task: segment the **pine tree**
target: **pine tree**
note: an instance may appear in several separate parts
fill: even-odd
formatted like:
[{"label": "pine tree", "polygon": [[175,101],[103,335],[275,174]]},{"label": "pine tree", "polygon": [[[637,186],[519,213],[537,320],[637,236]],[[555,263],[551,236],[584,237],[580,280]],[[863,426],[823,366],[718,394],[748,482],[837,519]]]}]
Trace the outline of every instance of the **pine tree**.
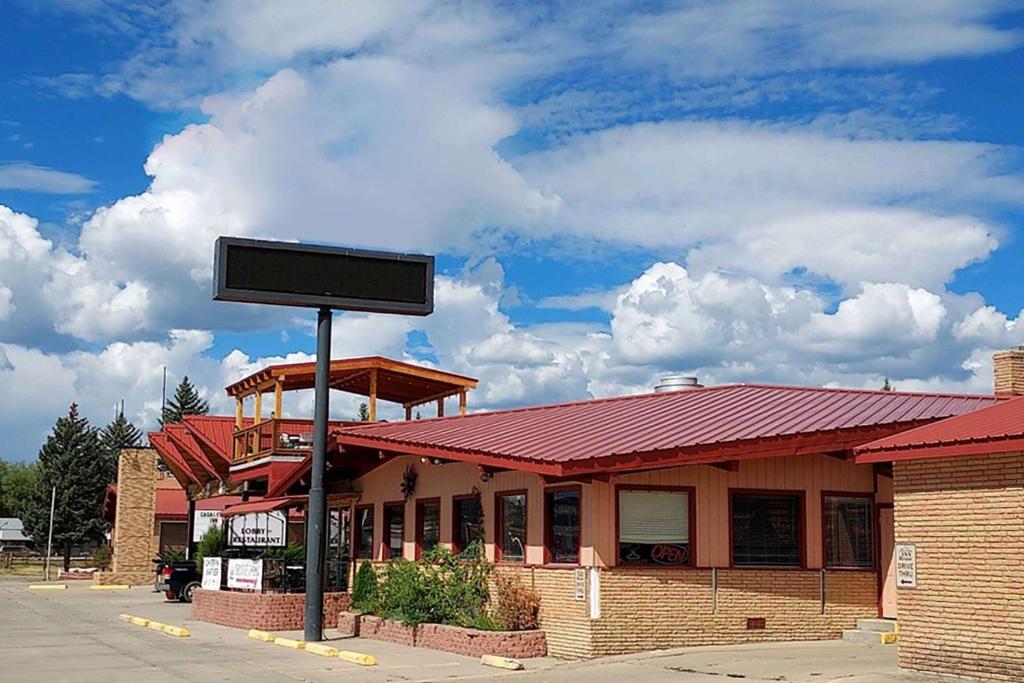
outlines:
[{"label": "pine tree", "polygon": [[112,481],[116,481],[118,460],[121,450],[128,448],[136,448],[141,444],[142,432],[137,428],[124,416],[123,411],[119,411],[117,416],[101,431],[99,436],[108,468],[108,478]]},{"label": "pine tree", "polygon": [[895,388],[890,381],[888,377],[885,377],[883,385],[881,389],[884,391],[895,391]]},{"label": "pine tree", "polygon": [[175,390],[175,394],[165,407],[161,423],[180,423],[185,415],[204,415],[208,413],[209,409],[208,403],[200,397],[197,391],[186,375]]},{"label": "pine tree", "polygon": [[369,421],[369,412],[367,403],[360,403],[358,411],[358,420],[364,422]]},{"label": "pine tree", "polygon": [[110,482],[98,431],[79,415],[77,404],[72,404],[66,417],[59,418],[39,453],[38,464],[38,482],[35,494],[35,504],[25,520],[26,524],[37,543],[47,540],[51,489],[56,487],[56,500],[53,521],[53,546],[63,552],[65,570],[69,569],[72,547],[91,541],[103,541],[106,524],[102,517],[102,506],[106,486]]}]

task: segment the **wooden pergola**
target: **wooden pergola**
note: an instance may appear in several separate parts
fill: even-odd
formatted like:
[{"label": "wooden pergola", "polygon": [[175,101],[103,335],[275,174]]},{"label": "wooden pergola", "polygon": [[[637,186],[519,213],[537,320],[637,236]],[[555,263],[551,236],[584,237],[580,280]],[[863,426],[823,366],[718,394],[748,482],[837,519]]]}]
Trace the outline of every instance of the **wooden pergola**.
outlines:
[{"label": "wooden pergola", "polygon": [[[444,399],[454,396],[459,396],[459,413],[465,415],[467,407],[467,392],[478,385],[477,379],[377,356],[359,358],[332,360],[330,364],[330,388],[368,397],[369,421],[376,421],[378,399],[403,405],[406,419],[411,419],[413,407],[436,401],[438,417],[444,416]],[[241,430],[244,418],[244,399],[255,396],[254,424],[262,422],[262,398],[264,394],[274,394],[273,419],[281,419],[283,392],[314,388],[315,362],[270,365],[226,387],[227,394],[236,398],[236,427]]]}]

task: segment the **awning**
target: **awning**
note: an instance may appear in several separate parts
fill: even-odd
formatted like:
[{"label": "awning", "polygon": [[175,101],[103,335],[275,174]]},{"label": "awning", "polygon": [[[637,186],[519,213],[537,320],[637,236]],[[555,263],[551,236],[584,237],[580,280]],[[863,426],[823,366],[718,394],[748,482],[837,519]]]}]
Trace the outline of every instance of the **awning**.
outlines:
[{"label": "awning", "polygon": [[250,513],[263,513],[286,509],[300,505],[305,505],[308,501],[308,496],[302,495],[300,496],[288,496],[273,498],[266,498],[256,501],[242,503],[225,508],[220,515],[224,517]]}]

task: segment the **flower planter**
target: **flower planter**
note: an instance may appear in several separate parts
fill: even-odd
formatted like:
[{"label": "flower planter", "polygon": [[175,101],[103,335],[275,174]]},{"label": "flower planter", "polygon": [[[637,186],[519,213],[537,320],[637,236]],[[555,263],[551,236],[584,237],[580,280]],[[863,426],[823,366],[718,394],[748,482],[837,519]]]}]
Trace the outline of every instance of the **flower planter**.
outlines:
[{"label": "flower planter", "polygon": [[493,655],[518,658],[544,657],[548,653],[545,634],[542,630],[520,631],[486,631],[439,624],[424,624],[408,626],[398,621],[371,615],[362,615],[350,612],[341,612],[338,617],[338,627],[343,636],[356,636],[472,656]]}]

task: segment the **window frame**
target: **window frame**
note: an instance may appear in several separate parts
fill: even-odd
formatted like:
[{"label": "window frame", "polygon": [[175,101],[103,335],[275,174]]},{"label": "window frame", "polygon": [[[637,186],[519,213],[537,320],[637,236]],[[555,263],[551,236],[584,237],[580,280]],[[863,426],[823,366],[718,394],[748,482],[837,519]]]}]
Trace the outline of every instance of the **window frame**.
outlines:
[{"label": "window frame", "polygon": [[[549,566],[568,567],[582,567],[582,552],[583,542],[582,533],[584,516],[583,507],[583,486],[579,484],[571,484],[545,487],[543,491],[544,497],[544,515],[543,519],[544,533],[544,564]],[[556,562],[552,561],[553,554],[551,549],[552,545],[552,534],[551,523],[552,519],[551,508],[551,494],[566,491],[576,491],[579,502],[579,523],[578,532],[577,559],[575,563],[565,562]]]},{"label": "window frame", "polygon": [[[404,549],[406,525],[406,503],[403,501],[390,501],[382,503],[382,536],[381,540],[382,556],[384,560],[396,559],[404,557]],[[401,538],[402,550],[400,554],[396,556],[391,555],[390,539],[391,515],[392,511],[397,508],[402,510],[402,529]]]},{"label": "window frame", "polygon": [[[696,507],[696,486],[656,485],[623,484],[615,484],[615,545],[614,566],[628,567],[632,569],[685,569],[697,567]],[[686,493],[688,497],[688,510],[689,562],[685,565],[645,565],[623,564],[620,560],[620,491],[657,491]]]},{"label": "window frame", "polygon": [[[786,571],[807,569],[807,521],[806,490],[728,488],[729,506],[727,523],[729,535],[729,567],[734,569],[775,570]],[[736,565],[734,554],[734,500],[737,495],[746,495],[768,497],[796,497],[798,501],[797,539],[798,553],[798,565]]]},{"label": "window frame", "polygon": [[[353,560],[366,560],[373,561],[377,560],[376,546],[374,544],[373,538],[376,532],[376,521],[377,517],[375,509],[375,504],[367,504],[355,505],[353,509],[352,538],[352,556]],[[370,557],[361,557],[359,551],[362,538],[362,526],[359,522],[359,511],[365,509],[369,509],[373,512],[372,519],[371,530]]]},{"label": "window frame", "polygon": [[483,501],[483,496],[472,493],[467,494],[453,495],[451,498],[451,525],[452,529],[451,538],[451,545],[452,553],[457,555],[465,549],[460,547],[459,528],[461,520],[461,516],[459,512],[457,503],[462,501],[474,499],[479,499],[481,520],[480,521],[482,536],[480,540],[481,544],[485,545],[487,541],[486,524],[486,516]]},{"label": "window frame", "polygon": [[[822,568],[832,571],[870,571],[875,572],[879,571],[880,557],[877,507],[874,493],[860,492],[834,491],[821,491],[821,562]],[[828,497],[849,498],[859,498],[867,501],[869,510],[870,518],[869,522],[870,544],[872,556],[872,562],[870,566],[849,567],[845,566],[830,566],[828,563],[826,527],[826,501]]]},{"label": "window frame", "polygon": [[[525,565],[526,561],[529,535],[529,515],[530,497],[527,489],[496,491],[494,497],[494,515],[495,519],[494,532],[494,562],[499,563]],[[523,495],[525,502],[523,513],[524,536],[523,543],[523,560],[508,560],[504,559],[503,541],[504,537],[503,529],[504,519],[502,498]]]},{"label": "window frame", "polygon": [[436,546],[441,544],[442,514],[441,497],[416,498],[415,505],[415,559],[419,560],[426,551],[423,545],[423,535],[424,529],[423,525],[424,517],[424,508],[430,504],[435,504],[437,508],[437,520],[438,536]]}]

